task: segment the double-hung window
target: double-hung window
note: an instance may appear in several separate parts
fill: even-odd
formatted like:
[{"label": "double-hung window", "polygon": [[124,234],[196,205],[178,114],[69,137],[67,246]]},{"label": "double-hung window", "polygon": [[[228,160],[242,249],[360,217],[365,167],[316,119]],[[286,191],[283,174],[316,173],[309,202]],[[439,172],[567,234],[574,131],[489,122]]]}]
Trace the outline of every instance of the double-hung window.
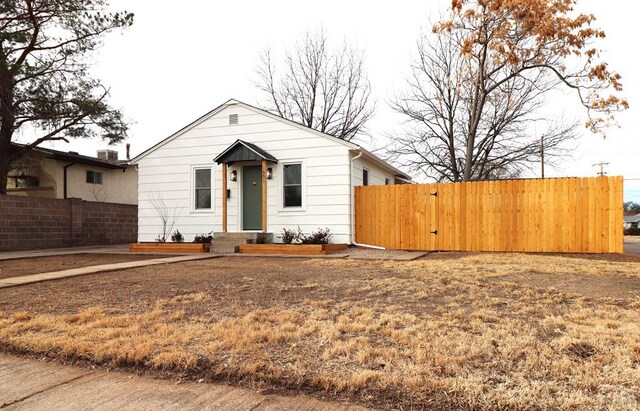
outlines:
[{"label": "double-hung window", "polygon": [[211,209],[211,188],[212,172],[211,168],[200,168],[195,170],[194,198],[195,202],[194,207],[198,210]]},{"label": "double-hung window", "polygon": [[283,203],[284,207],[302,207],[302,164],[300,163],[283,164]]}]

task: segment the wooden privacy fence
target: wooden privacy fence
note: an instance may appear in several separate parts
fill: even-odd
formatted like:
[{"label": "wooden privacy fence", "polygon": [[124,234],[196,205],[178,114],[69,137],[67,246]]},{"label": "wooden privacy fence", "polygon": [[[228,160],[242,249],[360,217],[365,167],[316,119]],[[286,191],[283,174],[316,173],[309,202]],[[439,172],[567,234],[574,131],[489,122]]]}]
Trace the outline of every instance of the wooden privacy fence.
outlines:
[{"label": "wooden privacy fence", "polygon": [[623,249],[623,177],[597,177],[593,178],[569,178],[514,180],[355,187],[355,218],[357,243],[402,250],[541,252],[594,253],[621,253]]}]

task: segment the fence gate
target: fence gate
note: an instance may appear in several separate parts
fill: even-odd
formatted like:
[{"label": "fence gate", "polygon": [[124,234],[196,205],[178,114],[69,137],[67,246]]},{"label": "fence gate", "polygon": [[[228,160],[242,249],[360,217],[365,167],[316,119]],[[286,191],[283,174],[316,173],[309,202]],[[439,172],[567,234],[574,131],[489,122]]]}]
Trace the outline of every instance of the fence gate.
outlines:
[{"label": "fence gate", "polygon": [[552,252],[623,252],[623,216],[622,177],[598,177],[594,178],[576,178],[509,180],[478,182],[356,187],[355,208],[356,242],[391,249],[410,250]]}]

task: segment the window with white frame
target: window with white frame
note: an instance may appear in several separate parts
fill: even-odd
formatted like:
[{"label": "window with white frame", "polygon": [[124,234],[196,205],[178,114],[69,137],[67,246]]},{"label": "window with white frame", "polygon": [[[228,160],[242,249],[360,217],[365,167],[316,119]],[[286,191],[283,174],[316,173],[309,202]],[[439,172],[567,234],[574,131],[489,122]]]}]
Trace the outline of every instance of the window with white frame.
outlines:
[{"label": "window with white frame", "polygon": [[212,172],[211,168],[196,168],[194,171],[194,201],[195,199],[194,208],[197,210],[202,210],[211,209],[211,197],[212,189],[211,191]]},{"label": "window with white frame", "polygon": [[369,170],[365,168],[363,168],[362,181],[362,185],[364,186],[368,186],[369,184]]},{"label": "window with white frame", "polygon": [[290,163],[283,165],[283,205],[285,208],[290,207],[302,207],[302,163]]}]

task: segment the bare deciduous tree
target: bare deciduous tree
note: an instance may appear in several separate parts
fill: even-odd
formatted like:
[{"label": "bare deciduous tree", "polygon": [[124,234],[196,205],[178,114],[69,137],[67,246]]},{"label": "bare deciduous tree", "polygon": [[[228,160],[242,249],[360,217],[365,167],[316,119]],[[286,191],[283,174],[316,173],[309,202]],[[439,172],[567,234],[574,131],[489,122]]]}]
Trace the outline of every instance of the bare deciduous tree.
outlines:
[{"label": "bare deciduous tree", "polygon": [[[526,132],[549,92],[559,87],[571,93],[586,110],[588,118],[586,125],[591,131],[601,133],[608,125],[615,124],[614,113],[628,108],[628,102],[619,95],[622,90],[620,74],[610,70],[606,62],[600,61],[600,50],[594,47],[595,41],[606,36],[603,31],[593,27],[595,16],[575,13],[576,0],[451,0],[451,16],[433,27],[433,32],[439,41],[423,47],[419,61],[414,70],[411,93],[396,103],[396,108],[420,126],[408,143],[424,145],[424,150],[409,150],[430,160],[431,172],[444,179],[463,180],[489,178],[496,172],[509,174],[514,170],[520,170],[537,157],[539,150]],[[572,134],[572,128],[554,123],[542,144],[547,153]]]},{"label": "bare deciduous tree", "polygon": [[314,34],[307,32],[303,40],[297,43],[293,52],[288,50],[280,72],[273,61],[271,50],[266,49],[258,66],[258,80],[256,84],[268,97],[268,103],[264,104],[263,108],[280,116],[317,130],[345,140],[350,140],[364,132],[365,123],[373,116],[375,103],[371,100],[371,88],[365,72],[363,54],[345,43],[341,49],[330,51],[324,31]]},{"label": "bare deciduous tree", "polygon": [[[394,143],[390,149],[392,159],[402,163],[412,171],[440,181],[459,181],[517,177],[541,160],[542,151],[548,163],[565,154],[562,144],[574,138],[577,125],[536,117],[535,114],[544,102],[544,95],[558,85],[558,81],[539,73],[534,76],[515,76],[501,83],[493,93],[488,94],[483,102],[482,116],[473,115],[477,108],[473,104],[477,90],[472,79],[474,68],[471,62],[459,52],[459,38],[455,31],[422,37],[418,44],[418,57],[412,67],[412,72],[408,81],[408,91],[392,102],[392,108],[407,117],[407,130],[402,134],[394,137]],[[547,129],[539,135],[531,135],[531,122],[540,122],[547,125]],[[470,140],[469,131],[473,127],[473,134]]]},{"label": "bare deciduous tree", "polygon": [[166,204],[163,199],[160,191],[157,191],[149,193],[149,200],[157,215],[160,218],[162,226],[162,230],[158,235],[155,242],[166,242],[173,231],[173,229],[182,212],[183,207],[171,207]]},{"label": "bare deciduous tree", "polygon": [[111,191],[108,183],[103,182],[103,184],[92,184],[90,190],[92,196],[95,202],[107,202],[111,195]]}]

